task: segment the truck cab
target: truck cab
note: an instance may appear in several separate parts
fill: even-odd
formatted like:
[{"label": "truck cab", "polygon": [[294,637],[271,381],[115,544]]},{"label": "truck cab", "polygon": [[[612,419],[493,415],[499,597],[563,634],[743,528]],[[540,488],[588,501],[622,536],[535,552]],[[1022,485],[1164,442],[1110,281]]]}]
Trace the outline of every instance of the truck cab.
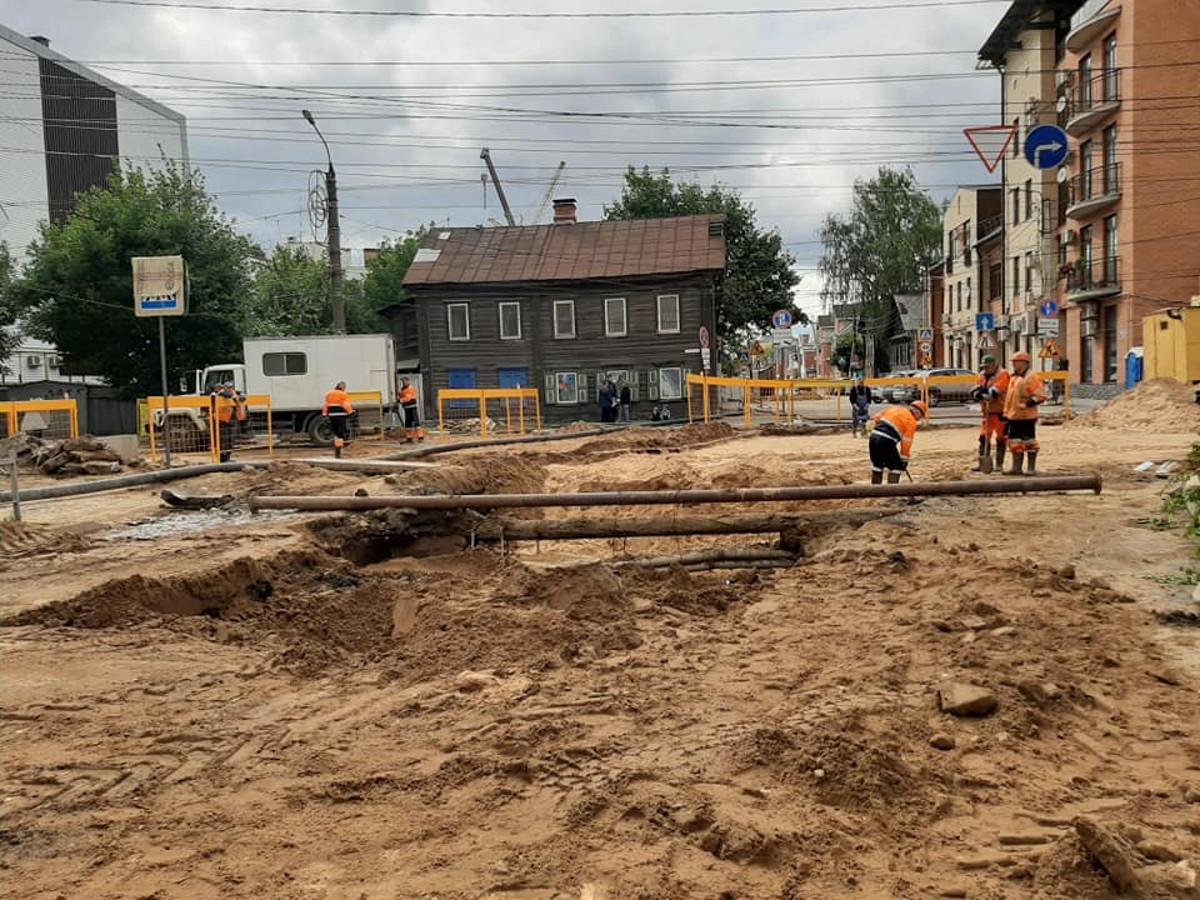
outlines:
[{"label": "truck cab", "polygon": [[229,363],[207,367],[203,370],[197,370],[195,393],[200,396],[211,395],[225,382],[231,381],[238,392],[244,395],[248,393],[246,385],[246,369],[243,364],[235,363]]}]

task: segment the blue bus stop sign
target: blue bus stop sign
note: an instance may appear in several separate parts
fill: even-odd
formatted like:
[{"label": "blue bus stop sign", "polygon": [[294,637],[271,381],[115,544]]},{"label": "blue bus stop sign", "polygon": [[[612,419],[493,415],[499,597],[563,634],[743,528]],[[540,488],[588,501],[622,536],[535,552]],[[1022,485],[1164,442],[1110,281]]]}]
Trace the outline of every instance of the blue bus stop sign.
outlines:
[{"label": "blue bus stop sign", "polygon": [[1067,135],[1064,130],[1056,125],[1041,125],[1031,131],[1026,138],[1024,153],[1029,163],[1039,169],[1049,169],[1058,167],[1065,159],[1069,149]]}]

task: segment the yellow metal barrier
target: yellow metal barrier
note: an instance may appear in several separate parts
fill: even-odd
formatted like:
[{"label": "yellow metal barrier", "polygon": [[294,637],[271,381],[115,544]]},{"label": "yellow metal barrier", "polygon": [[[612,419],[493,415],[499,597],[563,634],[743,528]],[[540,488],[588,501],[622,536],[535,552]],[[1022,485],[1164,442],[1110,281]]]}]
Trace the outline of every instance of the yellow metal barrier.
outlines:
[{"label": "yellow metal barrier", "polygon": [[[150,455],[153,461],[158,461],[158,446],[160,434],[164,441],[169,441],[172,452],[191,453],[207,452],[215,463],[219,458],[219,439],[216,433],[216,422],[213,412],[213,399],[207,396],[185,396],[165,398],[159,396],[146,398],[146,408],[149,421]],[[185,411],[186,415],[168,415],[167,411],[174,410]]]},{"label": "yellow metal barrier", "polygon": [[5,433],[9,436],[22,432],[49,440],[59,440],[79,437],[77,401],[73,399],[61,400],[42,400],[12,401],[0,405],[0,412],[5,418]]},{"label": "yellow metal barrier", "polygon": [[[213,455],[219,459],[226,453],[232,453],[240,442],[252,442],[256,431],[261,428],[265,429],[268,457],[274,459],[274,434],[270,394],[246,395],[237,401],[219,396],[211,398],[215,421],[210,430],[213,443]],[[226,428],[221,428],[227,414],[228,420]]]},{"label": "yellow metal barrier", "polygon": [[351,420],[352,437],[359,440],[369,437],[382,441],[386,435],[385,421],[386,411],[382,391],[347,392],[356,414]]},{"label": "yellow metal barrier", "polygon": [[[530,424],[541,431],[540,392],[532,388],[499,388],[495,389],[441,389],[438,393],[438,410],[439,440],[445,440],[448,427],[461,433],[478,429],[481,439],[487,439],[503,418],[505,433],[525,435]],[[494,411],[497,417],[494,424],[491,415]]]}]

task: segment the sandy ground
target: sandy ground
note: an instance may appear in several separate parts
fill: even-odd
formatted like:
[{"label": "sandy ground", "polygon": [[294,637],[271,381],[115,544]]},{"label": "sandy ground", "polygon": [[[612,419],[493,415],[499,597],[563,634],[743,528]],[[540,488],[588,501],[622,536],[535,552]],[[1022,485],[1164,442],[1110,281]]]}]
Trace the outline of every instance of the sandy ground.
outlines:
[{"label": "sandy ground", "polygon": [[[432,553],[356,558],[353,524],[333,517],[166,511],[149,488],[27,505],[28,524],[0,526],[3,893],[12,898],[329,898],[337,900],[623,898],[1103,898],[1119,896],[1071,825],[1081,815],[1107,828],[1140,897],[1194,897],[1200,846],[1200,631],[1154,614],[1196,610],[1187,576],[1193,549],[1161,512],[1162,480],[1131,473],[1134,463],[1184,458],[1195,434],[1046,427],[1040,468],[1048,475],[1100,471],[1104,493],[952,498],[886,505],[894,517],[813,537],[804,560],[788,569],[648,572],[613,566],[624,558],[770,543],[767,536],[594,540]],[[735,437],[718,427],[632,433],[441,457],[442,468],[385,479],[319,471],[296,463],[181,483],[176,490],[232,494],[635,489],[864,482],[866,442],[846,436]],[[962,428],[920,434],[912,472],[919,481],[969,478],[975,436]],[[999,704],[989,716],[959,719],[938,710],[938,691],[953,684],[982,686]],[[547,510],[546,518],[647,516],[647,509]],[[871,500],[776,505],[779,512],[865,507]]]}]

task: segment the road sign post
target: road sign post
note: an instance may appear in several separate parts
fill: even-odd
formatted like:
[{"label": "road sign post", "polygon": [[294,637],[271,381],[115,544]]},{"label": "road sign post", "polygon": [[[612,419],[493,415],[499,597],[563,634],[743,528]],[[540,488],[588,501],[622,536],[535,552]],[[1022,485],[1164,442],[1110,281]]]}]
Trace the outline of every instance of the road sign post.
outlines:
[{"label": "road sign post", "polygon": [[186,264],[181,256],[132,257],[134,308],[136,317],[154,317],[158,319],[161,383],[162,381],[164,454],[167,468],[171,468],[171,446],[167,424],[169,416],[169,384],[166,353],[166,339],[165,318],[169,316],[181,316],[186,314],[187,290]]},{"label": "road sign post", "polygon": [[780,309],[773,313],[771,322],[775,329],[790,329],[794,321],[794,317],[790,311],[784,309]]}]

